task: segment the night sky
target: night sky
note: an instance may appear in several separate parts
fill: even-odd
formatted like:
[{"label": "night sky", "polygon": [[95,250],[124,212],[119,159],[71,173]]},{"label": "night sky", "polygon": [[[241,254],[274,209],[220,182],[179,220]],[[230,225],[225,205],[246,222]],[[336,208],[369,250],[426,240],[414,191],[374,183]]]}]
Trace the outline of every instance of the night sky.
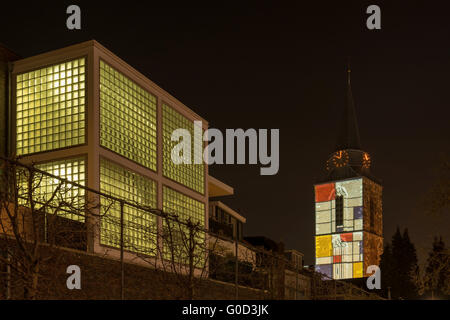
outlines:
[{"label": "night sky", "polygon": [[[450,246],[450,217],[433,217],[426,215],[421,204],[425,194],[437,178],[440,161],[450,149],[449,109],[450,105],[450,25],[447,9],[434,3],[388,2],[344,1],[306,5],[301,0],[291,4],[262,1],[231,3],[227,1],[193,2],[158,4],[148,1],[94,2],[62,1],[37,4],[17,2],[9,8],[3,2],[0,14],[0,42],[24,57],[33,55],[91,39],[98,41],[207,120],[213,128],[280,128],[280,170],[276,176],[259,176],[259,165],[215,165],[209,168],[212,175],[234,187],[235,195],[223,201],[246,217],[245,235],[264,235],[305,253],[306,264],[314,263],[314,201],[313,184],[322,176],[327,158],[334,150],[341,115],[345,102],[347,56],[351,57],[353,90],[363,149],[372,155],[372,173],[383,182],[384,237],[389,241],[396,227],[407,228],[421,258],[431,246],[432,236],[441,234]],[[79,4],[82,12],[82,31],[69,31],[66,27],[66,7],[71,4]],[[382,30],[371,31],[366,28],[366,9],[371,3],[381,6]]]}]

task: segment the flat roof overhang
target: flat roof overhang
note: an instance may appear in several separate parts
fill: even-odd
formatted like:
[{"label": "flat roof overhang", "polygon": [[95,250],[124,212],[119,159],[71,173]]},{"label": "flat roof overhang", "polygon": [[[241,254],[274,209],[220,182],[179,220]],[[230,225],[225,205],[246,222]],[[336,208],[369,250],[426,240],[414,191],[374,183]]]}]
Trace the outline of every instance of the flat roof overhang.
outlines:
[{"label": "flat roof overhang", "polygon": [[215,205],[223,210],[243,223],[246,223],[246,218],[241,215],[237,212],[226,205],[223,202],[219,201],[210,201],[210,205]]},{"label": "flat roof overhang", "polygon": [[233,195],[234,193],[234,189],[230,186],[211,176],[208,176],[208,196],[211,197],[216,197]]}]

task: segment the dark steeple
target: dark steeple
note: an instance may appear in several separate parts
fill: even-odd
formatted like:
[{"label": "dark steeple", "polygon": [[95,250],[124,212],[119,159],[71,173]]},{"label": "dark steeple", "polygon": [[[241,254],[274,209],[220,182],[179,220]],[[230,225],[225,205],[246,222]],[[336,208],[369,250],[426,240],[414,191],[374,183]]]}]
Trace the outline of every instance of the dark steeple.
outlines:
[{"label": "dark steeple", "polygon": [[347,99],[343,114],[340,130],[337,141],[336,149],[329,157],[327,161],[326,168],[327,172],[322,181],[334,181],[364,176],[374,181],[378,181],[372,175],[370,171],[371,163],[371,156],[361,148],[358,126],[352,93],[351,84],[351,73],[350,66],[347,67]]},{"label": "dark steeple", "polygon": [[337,143],[336,150],[353,149],[361,150],[361,146],[358,127],[357,119],[355,110],[351,87],[351,79],[350,81],[351,74],[350,63],[347,69],[347,98],[346,104],[343,115],[339,134]]}]

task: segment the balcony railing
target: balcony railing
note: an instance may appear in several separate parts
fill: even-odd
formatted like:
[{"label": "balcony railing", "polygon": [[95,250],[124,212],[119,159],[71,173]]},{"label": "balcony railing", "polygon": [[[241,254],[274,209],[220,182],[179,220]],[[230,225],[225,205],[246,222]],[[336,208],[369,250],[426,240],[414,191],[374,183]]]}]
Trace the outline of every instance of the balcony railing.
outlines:
[{"label": "balcony railing", "polygon": [[209,221],[209,230],[210,232],[218,235],[227,237],[232,238],[234,238],[233,229],[233,225],[221,222],[218,221],[210,218]]}]

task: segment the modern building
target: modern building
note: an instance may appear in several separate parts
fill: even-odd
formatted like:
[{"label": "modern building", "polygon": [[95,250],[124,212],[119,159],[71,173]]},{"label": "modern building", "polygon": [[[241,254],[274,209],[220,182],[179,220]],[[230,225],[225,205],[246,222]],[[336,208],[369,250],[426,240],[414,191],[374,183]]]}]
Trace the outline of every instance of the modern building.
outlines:
[{"label": "modern building", "polygon": [[213,251],[217,254],[224,257],[228,255],[236,257],[236,251],[239,261],[248,263],[254,267],[256,263],[256,253],[243,238],[243,227],[246,222],[246,218],[219,200],[209,201],[209,231],[212,239],[210,242],[213,247]]},{"label": "modern building", "polygon": [[379,265],[379,261],[383,248],[382,211],[382,185],[371,173],[371,156],[361,148],[359,133],[350,80],[350,69],[348,69],[347,100],[341,130],[335,150],[330,156],[326,164],[326,177],[314,186],[315,194],[315,260],[316,270],[330,279],[343,279],[362,278],[367,276],[367,267],[371,265]]},{"label": "modern building", "polygon": [[209,219],[210,231],[218,235],[227,237],[233,239],[243,240],[243,226],[246,222],[246,218],[241,215],[220,201],[210,201],[209,206]]},{"label": "modern building", "polygon": [[[6,137],[5,155],[19,157],[24,163],[35,163],[37,168],[100,192],[151,208],[178,215],[183,220],[189,219],[207,229],[209,198],[233,194],[233,188],[208,175],[208,166],[203,164],[177,165],[171,161],[171,151],[176,142],[171,140],[172,131],[179,128],[187,129],[194,137],[194,120],[201,120],[205,130],[208,126],[208,122],[96,41],[92,40],[12,62],[7,72],[3,61],[15,60],[14,56],[8,53],[2,61],[0,82],[1,88],[1,114],[9,117],[1,120],[2,137]],[[139,231],[143,229],[161,231],[163,227],[161,217],[125,204],[124,215],[125,260],[137,262],[136,253],[156,256],[156,249],[159,244],[155,231],[151,237]],[[117,221],[120,215],[120,206],[116,204],[109,209],[108,219],[99,217],[70,217],[80,223],[90,225],[94,230],[87,242],[87,251],[112,257],[119,257],[120,225]],[[9,94],[4,84],[6,75],[10,85]],[[52,188],[53,180],[47,179],[45,187]],[[100,204],[106,207],[106,200],[102,196]]]}]

